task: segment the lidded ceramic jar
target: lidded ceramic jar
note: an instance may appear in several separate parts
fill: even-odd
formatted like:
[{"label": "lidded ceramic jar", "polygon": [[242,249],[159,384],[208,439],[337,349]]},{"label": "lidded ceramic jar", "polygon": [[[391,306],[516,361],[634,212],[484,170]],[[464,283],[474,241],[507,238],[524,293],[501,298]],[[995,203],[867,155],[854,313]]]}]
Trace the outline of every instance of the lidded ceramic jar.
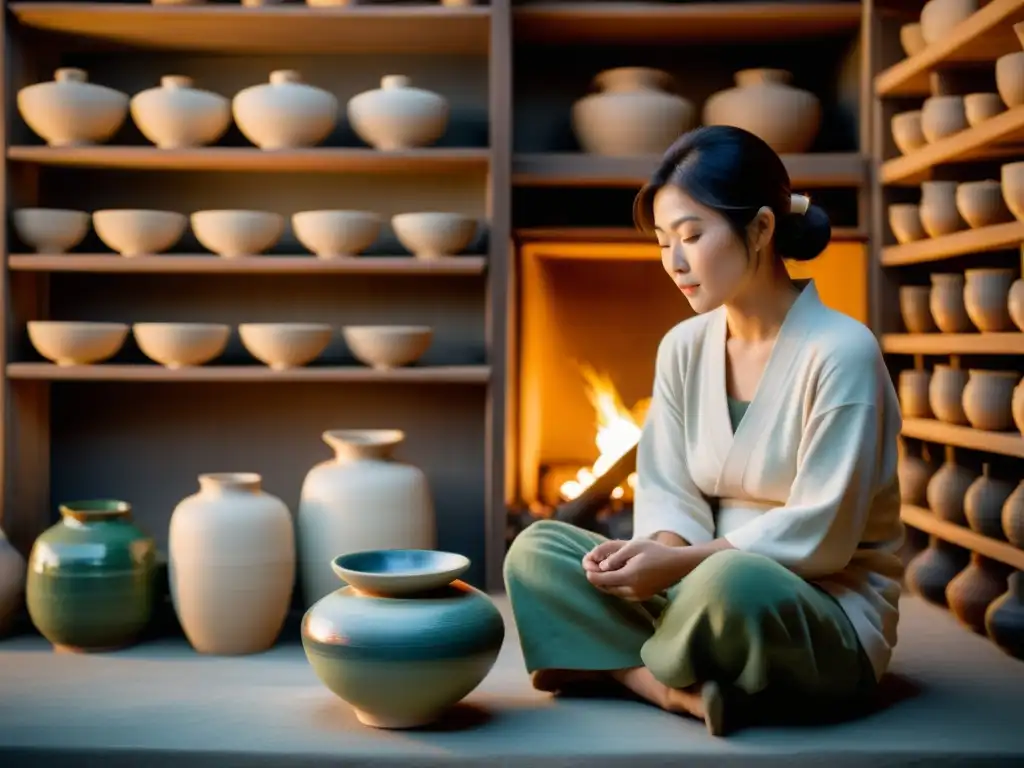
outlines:
[{"label": "lidded ceramic jar", "polygon": [[974,429],[993,431],[1007,430],[1013,427],[1012,402],[1015,388],[1021,380],[1021,375],[1014,371],[1001,371],[972,369],[968,371],[969,378],[963,394],[963,408],[969,422]]},{"label": "lidded ceramic jar", "polygon": [[305,83],[297,70],[274,70],[269,77],[269,82],[248,87],[236,94],[232,101],[232,113],[236,124],[245,137],[258,147],[267,150],[309,147],[319,144],[333,131],[338,118],[339,102],[333,94],[323,89]]},{"label": "lidded ceramic jar", "polygon": [[444,135],[448,125],[450,109],[447,99],[434,92],[413,86],[410,78],[404,75],[388,75],[381,78],[380,87],[357,94],[348,101],[346,111],[348,120],[355,133],[368,144],[380,150],[393,151],[432,145]]},{"label": "lidded ceramic jar", "polygon": [[1,528],[0,531],[0,637],[10,628],[14,617],[22,605],[24,594],[26,575],[26,561],[14,546],[10,542]]},{"label": "lidded ceramic jar", "polygon": [[431,551],[394,549],[362,552],[339,556],[330,563],[330,569],[350,585],[324,596],[306,612],[301,625],[302,642],[309,664],[326,687],[353,707],[359,721],[368,726],[395,729],[418,727],[432,722],[478,687],[493,666],[505,637],[504,620],[489,596],[457,578],[469,567],[469,560],[460,554]]},{"label": "lidded ceramic jar", "polygon": [[231,122],[231,104],[227,98],[219,94],[193,87],[194,82],[192,78],[180,75],[166,75],[161,78],[159,87],[145,90],[131,98],[130,109],[133,121],[145,137],[159,148],[172,149],[202,146],[214,143],[225,133]]},{"label": "lidded ceramic jar", "polygon": [[297,516],[298,549],[303,597],[307,607],[337,588],[337,576],[332,572],[331,561],[338,555],[364,550],[401,548],[432,549],[437,541],[433,502],[427,477],[418,467],[393,459],[393,452],[406,438],[401,430],[326,430],[321,437],[335,452],[335,457],[314,466],[306,476],[302,487]]},{"label": "lidded ceramic jar", "polygon": [[197,652],[215,654],[245,654],[263,651],[271,647],[279,635],[289,609],[295,578],[296,557],[291,513],[282,500],[261,490],[262,477],[255,473],[208,473],[199,476],[199,491],[181,501],[172,512],[169,529],[168,573],[172,600],[185,635]]},{"label": "lidded ceramic jar", "polygon": [[28,560],[27,605],[32,622],[42,635],[59,650],[100,651],[117,649],[136,643],[152,617],[155,593],[156,549],[154,540],[132,523],[130,503],[114,500],[88,500],[63,504],[60,508],[62,520],[41,534],[34,543]]},{"label": "lidded ceramic jar", "polygon": [[781,69],[762,68],[741,70],[734,74],[736,87],[713,94],[705,103],[703,111],[703,123],[707,125],[730,125],[742,128],[760,137],[778,153],[802,153],[808,151],[816,138],[821,124],[821,108],[819,99],[813,93],[791,86],[792,73]]},{"label": "lidded ceramic jar", "polygon": [[1008,307],[1009,292],[1015,277],[1014,270],[1007,268],[976,268],[965,270],[964,305],[968,316],[973,324],[982,332],[1001,332],[1010,330],[1013,326]]},{"label": "lidded ceramic jar", "polygon": [[606,156],[618,157],[662,154],[679,136],[692,128],[696,118],[696,109],[691,101],[672,92],[676,80],[666,71],[642,67],[621,67],[602,71],[593,78],[592,85],[598,92],[584,96],[573,104],[571,118],[573,132],[585,152]]},{"label": "lidded ceramic jar", "polygon": [[87,71],[76,68],[63,68],[56,70],[53,81],[34,84],[20,89],[17,95],[18,110],[28,127],[53,147],[97,144],[107,141],[120,129],[128,114],[129,98],[126,94],[108,87],[88,82]]}]

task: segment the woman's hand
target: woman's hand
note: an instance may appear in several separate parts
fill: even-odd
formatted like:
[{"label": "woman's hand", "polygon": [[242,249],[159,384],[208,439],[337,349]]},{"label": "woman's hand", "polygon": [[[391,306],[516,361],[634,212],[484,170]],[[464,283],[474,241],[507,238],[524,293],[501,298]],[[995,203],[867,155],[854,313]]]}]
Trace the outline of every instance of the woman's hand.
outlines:
[{"label": "woman's hand", "polygon": [[688,548],[671,546],[648,539],[638,539],[627,541],[617,540],[602,543],[589,552],[583,559],[583,566],[589,582],[602,591],[633,601],[647,600],[674,585],[694,567],[686,556]]}]

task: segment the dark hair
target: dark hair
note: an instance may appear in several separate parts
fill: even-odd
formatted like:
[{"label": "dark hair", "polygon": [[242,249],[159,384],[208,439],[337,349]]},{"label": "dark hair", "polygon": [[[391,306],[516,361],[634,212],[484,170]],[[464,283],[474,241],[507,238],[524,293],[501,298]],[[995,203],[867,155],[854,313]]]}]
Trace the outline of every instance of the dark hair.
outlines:
[{"label": "dark hair", "polygon": [[729,126],[704,126],[682,135],[665,153],[650,182],[641,189],[634,202],[634,222],[641,231],[652,232],[654,228],[653,201],[657,191],[667,185],[678,186],[699,203],[723,215],[740,238],[746,243],[746,228],[762,206],[769,206],[777,217],[773,244],[779,256],[801,261],[812,260],[825,249],[831,239],[831,226],[827,214],[818,206],[810,205],[804,214],[790,213],[791,188],[789,175],[780,157],[764,140],[745,130]]}]

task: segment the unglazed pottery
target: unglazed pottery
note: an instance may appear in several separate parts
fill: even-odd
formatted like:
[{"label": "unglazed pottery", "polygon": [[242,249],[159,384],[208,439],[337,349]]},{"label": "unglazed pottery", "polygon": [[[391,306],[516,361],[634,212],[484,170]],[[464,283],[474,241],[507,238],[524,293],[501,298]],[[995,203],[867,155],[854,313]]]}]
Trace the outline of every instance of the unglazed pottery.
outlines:
[{"label": "unglazed pottery", "polygon": [[975,127],[1004,111],[1006,107],[998,93],[984,92],[965,94],[964,99],[965,114],[969,126]]},{"label": "unglazed pottery", "polygon": [[269,366],[273,370],[286,370],[307,365],[319,357],[329,344],[333,333],[331,325],[322,323],[243,323],[238,326],[241,340],[246,349],[257,359]]},{"label": "unglazed pottery", "polygon": [[332,559],[340,554],[371,549],[433,549],[436,545],[436,527],[433,503],[426,474],[417,467],[393,458],[393,452],[406,438],[401,430],[326,430],[321,437],[336,453],[333,457],[314,466],[306,476],[302,488],[297,517],[298,543],[302,592],[307,607],[337,588],[337,578],[331,566]]},{"label": "unglazed pottery", "polygon": [[60,321],[28,321],[27,330],[30,341],[39,354],[60,366],[88,365],[98,363],[113,357],[123,346],[129,331],[129,326],[124,323]]},{"label": "unglazed pottery", "polygon": [[476,234],[478,223],[475,218],[455,212],[412,212],[394,215],[391,220],[392,228],[400,243],[419,259],[435,259],[456,254],[468,247]]},{"label": "unglazed pottery", "polygon": [[904,24],[900,28],[899,35],[901,46],[908,57],[921,52],[926,46],[920,23],[916,22]]},{"label": "unglazed pottery", "polygon": [[1024,279],[1017,279],[1012,283],[1007,296],[1007,309],[1011,320],[1018,330],[1024,331]]},{"label": "unglazed pottery", "polygon": [[429,347],[433,338],[433,329],[428,326],[404,326],[400,325],[382,326],[353,326],[343,326],[342,334],[348,348],[356,358],[365,364],[379,370],[387,370],[414,363],[423,356]]},{"label": "unglazed pottery", "polygon": [[53,81],[34,84],[20,89],[17,95],[18,110],[28,127],[52,146],[90,145],[106,142],[120,129],[128,114],[129,98],[126,94],[108,87],[88,82],[87,71],[75,68],[56,69]]},{"label": "unglazed pottery", "polygon": [[250,210],[205,210],[192,213],[190,218],[192,231],[202,246],[223,257],[234,258],[261,254],[278,242],[284,232],[285,220],[283,216],[274,212]]},{"label": "unglazed pottery", "polygon": [[1021,480],[1004,503],[1000,515],[1000,522],[1004,538],[1018,548],[1024,548],[1024,480]]},{"label": "unglazed pottery", "polygon": [[982,430],[1001,431],[1013,428],[1012,402],[1014,391],[1022,376],[1014,371],[1002,371],[970,369],[968,382],[964,389],[963,398],[964,411],[972,427]]},{"label": "unglazed pottery", "polygon": [[175,245],[184,234],[188,226],[188,218],[183,214],[177,212],[156,210],[126,209],[97,210],[93,214],[93,226],[98,236],[108,247],[124,256],[130,257],[148,254],[156,254],[166,251]]},{"label": "unglazed pottery", "polygon": [[977,633],[984,634],[986,611],[990,604],[1007,591],[1007,579],[1012,571],[1010,567],[976,553],[971,553],[969,566],[955,576],[946,587],[946,597],[948,606],[955,617],[965,626]]},{"label": "unglazed pottery", "polygon": [[1024,162],[1014,162],[1001,165],[1001,185],[1005,203],[1016,219],[1024,221]]},{"label": "unglazed pottery", "polygon": [[919,109],[896,114],[891,119],[891,129],[894,142],[902,154],[907,154],[925,145],[927,141],[922,130],[922,113]]},{"label": "unglazed pottery", "polygon": [[202,365],[222,354],[230,337],[230,326],[224,324],[143,322],[132,325],[132,333],[139,348],[147,357],[168,368],[173,369]]},{"label": "unglazed pottery", "polygon": [[0,530],[0,636],[4,635],[10,628],[17,613],[21,608],[23,603],[26,577],[26,561],[18,551],[10,542],[1,528]]},{"label": "unglazed pottery", "polygon": [[930,277],[932,285],[930,299],[930,307],[933,318],[940,331],[944,333],[966,333],[975,330],[966,309],[964,299],[964,275],[960,273],[932,273]]},{"label": "unglazed pottery", "polygon": [[232,100],[232,113],[236,124],[245,137],[258,147],[267,150],[308,147],[318,145],[330,134],[336,125],[339,111],[339,102],[333,94],[323,89],[304,83],[300,73],[294,70],[277,70],[270,73],[268,83],[251,86],[240,91]]},{"label": "unglazed pottery", "polygon": [[926,141],[932,143],[965,130],[968,126],[963,97],[956,95],[932,96],[924,101],[922,109],[921,129]]},{"label": "unglazed pottery", "polygon": [[89,231],[90,223],[90,214],[83,211],[64,209],[38,208],[20,208],[13,211],[12,220],[15,231],[19,239],[40,254],[56,254],[65,253],[80,243]]},{"label": "unglazed pottery", "polygon": [[947,449],[946,458],[942,465],[929,481],[926,491],[927,506],[937,518],[961,525],[966,525],[964,510],[964,497],[967,490],[978,476],[978,473],[957,463],[951,449]]},{"label": "unglazed pottery", "polygon": [[1024,104],[1024,51],[1015,51],[1001,56],[996,59],[995,66],[996,84],[997,90],[1003,102],[1011,108]]},{"label": "unglazed pottery", "polygon": [[927,286],[906,285],[899,288],[899,297],[901,317],[908,333],[931,333],[937,330],[930,308],[931,287]]},{"label": "unglazed pottery", "polygon": [[676,85],[674,78],[667,72],[657,69],[638,67],[622,67],[602,71],[593,78],[592,86],[597,92],[584,96],[573,104],[571,115],[572,130],[584,152],[606,156],[660,155],[682,134],[694,127],[697,113],[694,104],[689,100],[672,92]]},{"label": "unglazed pottery", "polygon": [[965,224],[960,215],[956,203],[956,191],[958,183],[954,181],[923,181],[921,185],[921,193],[920,214],[923,227],[930,237],[938,237],[944,235],[951,234],[964,228]]},{"label": "unglazed pottery", "polygon": [[337,557],[329,564],[339,577],[350,580],[350,585],[326,595],[308,610],[300,626],[303,646],[313,670],[329,690],[352,706],[359,722],[372,727],[398,729],[418,727],[434,722],[477,687],[492,668],[505,637],[504,619],[488,595],[456,578],[470,565],[467,558],[453,553],[397,549],[354,553]]},{"label": "unglazed pottery", "polygon": [[1006,481],[992,477],[989,463],[982,464],[983,474],[972,483],[965,494],[964,503],[965,516],[971,529],[988,537],[999,540],[1005,539],[1002,523],[1002,512],[1004,504],[1014,491],[1014,486]]},{"label": "unglazed pottery", "polygon": [[161,78],[159,87],[148,89],[134,96],[130,103],[130,110],[133,121],[144,136],[158,147],[164,149],[173,149],[202,146],[214,143],[225,133],[231,123],[231,105],[229,99],[219,94],[195,88],[193,78],[180,75],[166,75]]},{"label": "unglazed pottery", "polygon": [[967,371],[945,364],[936,364],[933,369],[929,385],[928,396],[930,408],[935,417],[941,421],[953,424],[967,424],[967,418],[963,410],[962,402],[963,392],[968,380]]},{"label": "unglazed pottery", "polygon": [[967,566],[969,561],[969,554],[966,550],[932,536],[927,548],[918,554],[908,563],[905,573],[905,582],[910,590],[929,602],[947,608],[946,588],[953,578]]},{"label": "unglazed pottery", "polygon": [[1011,413],[1013,421],[1019,432],[1024,436],[1024,380],[1021,380],[1014,389],[1011,401]]},{"label": "unglazed pottery", "polygon": [[155,593],[156,548],[154,541],[131,522],[131,506],[127,502],[112,500],[89,500],[63,504],[60,508],[62,520],[39,536],[33,546],[28,561],[26,603],[33,624],[45,638],[60,650],[101,651],[127,647],[137,641],[151,619]]},{"label": "unglazed pottery", "polygon": [[381,79],[379,88],[362,92],[352,97],[346,105],[347,119],[355,133],[368,144],[380,150],[389,151],[417,148],[434,144],[443,136],[447,128],[450,115],[450,105],[443,96],[426,89],[414,87],[410,78],[404,75],[387,75]]},{"label": "unglazed pottery", "polygon": [[929,371],[921,369],[906,369],[899,372],[897,387],[901,411],[904,418],[930,418],[932,414],[929,404],[929,388],[931,375]]},{"label": "unglazed pottery", "polygon": [[199,475],[199,491],[179,502],[170,519],[168,571],[171,595],[177,616],[190,643],[200,653],[227,655],[256,653],[270,648],[276,641],[288,612],[295,580],[296,560],[292,515],[282,500],[262,490],[260,474],[240,472]]},{"label": "unglazed pottery", "polygon": [[902,203],[889,205],[888,215],[891,232],[899,244],[905,244],[923,239],[927,236],[922,223],[920,213],[920,205]]},{"label": "unglazed pottery", "polygon": [[956,194],[956,207],[964,221],[972,228],[984,227],[1012,221],[1014,217],[1005,204],[1002,193],[1001,183],[994,179],[959,183],[957,187]]},{"label": "unglazed pottery", "polygon": [[1024,585],[1024,573],[1014,572],[1008,578],[1008,591],[992,602],[986,611],[985,618],[986,633],[996,646],[1006,653],[1018,659],[1024,659]]},{"label": "unglazed pottery", "polygon": [[912,453],[901,438],[898,444],[899,448],[898,472],[901,500],[904,504],[923,506],[927,505],[926,492],[928,482],[935,469],[931,462],[924,456],[924,450],[919,454]]},{"label": "unglazed pottery", "polygon": [[1011,330],[1013,325],[1008,308],[1008,297],[1010,288],[1015,278],[1015,271],[1008,268],[978,268],[965,270],[964,302],[966,311],[972,323],[982,332],[1001,332]]},{"label": "unglazed pottery", "polygon": [[380,215],[372,212],[352,210],[311,210],[294,213],[291,220],[294,233],[302,245],[321,258],[340,258],[357,255],[373,244],[378,237],[383,221]]},{"label": "unglazed pottery", "polygon": [[920,14],[920,21],[924,42],[929,45],[943,39],[958,25],[973,14],[978,8],[979,0],[929,0],[923,7]]}]

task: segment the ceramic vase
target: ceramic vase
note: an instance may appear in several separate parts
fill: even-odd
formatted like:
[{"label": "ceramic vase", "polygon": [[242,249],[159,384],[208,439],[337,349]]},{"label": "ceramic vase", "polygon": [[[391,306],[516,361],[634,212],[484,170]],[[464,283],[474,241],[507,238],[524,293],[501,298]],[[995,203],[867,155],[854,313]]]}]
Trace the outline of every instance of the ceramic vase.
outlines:
[{"label": "ceramic vase", "polygon": [[921,192],[920,213],[922,225],[929,237],[938,237],[950,234],[965,228],[966,224],[961,217],[956,202],[956,191],[959,183],[953,181],[934,180],[921,182]]},{"label": "ceramic vase", "polygon": [[791,86],[792,73],[779,69],[762,68],[744,70],[734,73],[736,87],[716,93],[706,101],[703,111],[703,123],[707,125],[732,125],[748,130],[761,138],[780,154],[805,152],[809,150],[819,131],[821,120],[821,106],[818,98],[810,92]]},{"label": "ceramic vase", "polygon": [[924,454],[926,449],[922,448],[921,455],[916,455],[910,452],[902,438],[899,442],[898,476],[902,503],[923,506],[927,504],[926,495],[927,484],[935,469]]},{"label": "ceramic vase", "polygon": [[972,323],[982,332],[1004,332],[1012,329],[1013,323],[1009,313],[1008,302],[1009,291],[1014,280],[1014,271],[1007,268],[978,268],[965,270],[964,302],[966,311]]},{"label": "ceramic vase", "polygon": [[969,553],[963,549],[933,536],[929,541],[929,546],[914,557],[906,567],[905,581],[911,591],[929,602],[944,607],[948,607],[946,589],[948,585],[969,563]]},{"label": "ceramic vase", "polygon": [[357,553],[338,557],[330,563],[331,570],[350,585],[326,595],[307,611],[301,625],[302,646],[315,673],[328,689],[352,706],[359,721],[368,726],[401,729],[431,724],[476,688],[492,668],[504,639],[504,621],[489,596],[457,578],[470,566],[467,558],[457,554],[418,550],[389,550]]},{"label": "ceramic vase", "polygon": [[251,86],[237,93],[232,100],[232,112],[234,120],[242,134],[254,144],[264,150],[310,147],[321,143],[333,130],[336,124],[339,110],[339,102],[333,94],[323,89],[304,83],[300,73],[294,70],[275,70],[270,74],[268,83]]},{"label": "ceramic vase", "polygon": [[426,89],[414,87],[410,78],[403,75],[389,75],[382,78],[379,88],[357,94],[348,101],[346,111],[348,120],[355,133],[368,144],[379,150],[390,151],[410,149],[435,144],[444,134],[449,123],[450,109],[448,101],[442,96]]},{"label": "ceramic vase", "polygon": [[955,576],[946,587],[946,601],[953,615],[965,626],[978,633],[985,633],[985,619],[986,611],[990,604],[1007,590],[1007,578],[1013,569],[1006,565],[972,552],[968,567]]},{"label": "ceramic vase", "polygon": [[226,132],[231,122],[231,105],[229,100],[220,94],[194,88],[192,78],[178,75],[169,75],[161,78],[160,86],[143,91],[131,98],[130,111],[134,122],[144,136],[159,148],[172,149],[203,146],[214,143]]},{"label": "ceramic vase", "polygon": [[113,500],[89,500],[66,503],[60,507],[61,520],[38,537],[29,555],[26,597],[31,620],[40,633],[59,650],[90,651],[113,650],[135,644],[152,617],[155,593],[156,549],[154,540],[132,523],[130,503]]},{"label": "ceramic vase", "polygon": [[7,538],[2,529],[0,529],[0,636],[6,633],[10,628],[17,613],[22,606],[24,594],[26,573],[26,561]]},{"label": "ceramic vase", "polygon": [[328,430],[321,437],[336,452],[334,457],[311,468],[303,483],[297,517],[298,546],[303,596],[307,607],[337,588],[337,577],[331,567],[332,559],[338,555],[364,550],[391,549],[433,549],[436,545],[436,526],[432,499],[426,475],[417,467],[395,460],[392,453],[406,438],[400,430]]},{"label": "ceramic vase", "polygon": [[967,490],[978,476],[976,472],[957,463],[951,449],[947,447],[946,460],[929,481],[926,492],[927,504],[932,513],[940,519],[962,525],[967,525],[964,510],[964,498]]},{"label": "ceramic vase", "polygon": [[902,414],[904,418],[930,418],[932,415],[929,402],[931,372],[923,369],[906,369],[899,372],[897,386],[898,396]]},{"label": "ceramic vase", "polygon": [[985,618],[985,628],[988,635],[995,645],[1008,654],[1019,659],[1024,659],[1024,574],[1016,572],[1008,577],[1008,591],[991,603],[986,611]]},{"label": "ceramic vase", "polygon": [[1015,426],[1020,433],[1024,436],[1024,378],[1014,388],[1011,400],[1011,416]]},{"label": "ceramic vase", "polygon": [[1002,523],[1002,511],[1005,503],[1014,491],[1014,486],[1006,481],[992,477],[989,463],[982,464],[983,473],[969,487],[964,497],[964,513],[969,526],[976,532],[997,540],[1005,540]]},{"label": "ceramic vase", "polygon": [[228,655],[256,653],[270,648],[278,637],[289,609],[295,580],[296,560],[292,516],[282,500],[261,490],[261,475],[241,472],[199,475],[199,491],[178,503],[170,519],[168,575],[175,612],[190,644],[201,653]]},{"label": "ceramic vase", "polygon": [[972,427],[979,430],[998,431],[1007,430],[1013,427],[1012,403],[1015,389],[1021,379],[1021,375],[1014,371],[1005,371],[970,369],[968,373],[968,381],[964,389],[962,402],[965,414]]},{"label": "ceramic vase", "polygon": [[128,114],[129,96],[109,87],[88,82],[88,72],[75,68],[56,69],[53,81],[34,84],[20,89],[17,95],[18,110],[28,127],[53,147],[97,144],[107,141],[120,129]]},{"label": "ceramic vase", "polygon": [[1000,514],[1003,537],[1016,547],[1024,549],[1024,480],[1020,480],[1017,486],[1004,503]]},{"label": "ceramic vase", "polygon": [[928,397],[929,405],[936,418],[946,423],[959,424],[967,424],[967,419],[962,406],[962,395],[968,379],[967,371],[944,364],[935,364],[929,384]]},{"label": "ceramic vase", "polygon": [[975,330],[966,311],[964,300],[964,275],[959,273],[934,273],[930,274],[931,290],[929,306],[934,320],[940,331],[944,333],[967,333]]},{"label": "ceramic vase", "polygon": [[619,157],[662,154],[678,137],[695,126],[696,110],[692,102],[671,92],[675,82],[670,74],[661,70],[641,67],[622,67],[603,71],[594,77],[593,86],[598,92],[585,96],[574,103],[571,114],[572,129],[582,149],[586,152],[604,156]]}]

